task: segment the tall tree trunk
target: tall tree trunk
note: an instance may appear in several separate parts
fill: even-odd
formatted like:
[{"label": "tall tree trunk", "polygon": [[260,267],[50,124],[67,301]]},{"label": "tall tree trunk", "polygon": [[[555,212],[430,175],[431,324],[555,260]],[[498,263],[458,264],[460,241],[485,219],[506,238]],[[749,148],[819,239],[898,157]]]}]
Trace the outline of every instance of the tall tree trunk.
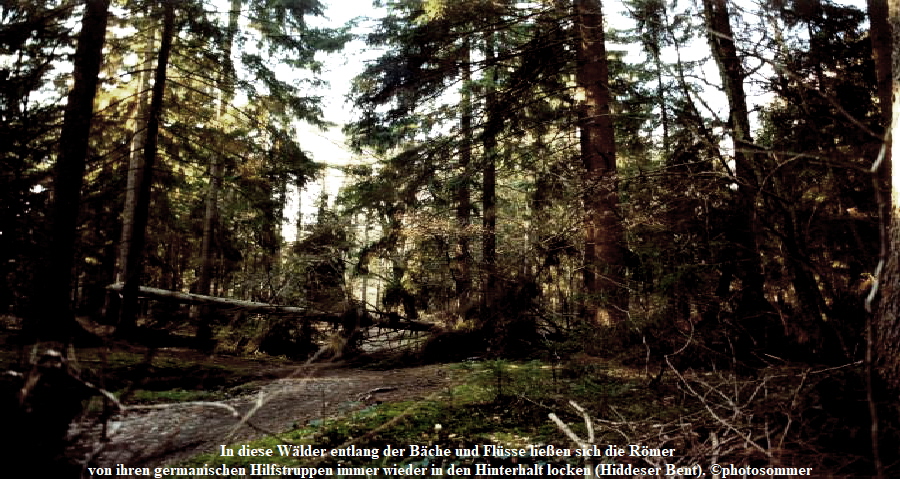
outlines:
[{"label": "tall tree trunk", "polygon": [[754,316],[767,308],[764,296],[764,280],[758,246],[753,225],[754,221],[755,197],[759,186],[757,158],[755,154],[743,82],[745,75],[735,44],[726,0],[703,0],[704,11],[708,25],[708,41],[720,72],[723,88],[728,100],[734,152],[734,177],[738,186],[731,216],[731,224],[727,225],[727,234],[732,250],[726,252],[725,265],[718,292],[722,296],[730,296],[732,279],[736,275],[741,282],[738,308],[746,318]]},{"label": "tall tree trunk", "polygon": [[174,33],[174,2],[165,0],[162,4],[163,12],[163,27],[160,46],[154,76],[154,80],[146,130],[146,140],[143,153],[143,171],[136,191],[131,244],[124,268],[127,273],[122,291],[122,302],[119,321],[116,334],[127,336],[135,331],[138,308],[138,294],[143,268],[143,252],[146,241],[146,229],[148,225],[151,190],[153,179],[153,170],[157,157],[158,144],[169,57],[171,52]]},{"label": "tall tree trunk", "polygon": [[[198,294],[208,295],[210,291],[211,277],[215,262],[215,257],[212,245],[217,212],[218,193],[220,189],[224,172],[224,154],[220,153],[215,155],[210,165],[209,181],[205,209],[201,247],[201,265],[196,288]],[[233,79],[234,71],[231,59],[233,44],[237,31],[242,0],[232,0],[229,13],[229,22],[222,50],[225,67],[220,76],[220,99],[216,117],[217,126],[221,126],[227,109],[233,99],[234,93]]]},{"label": "tall tree trunk", "polygon": [[470,67],[471,47],[466,39],[464,63],[462,73],[462,88],[460,106],[460,134],[462,139],[458,159],[458,168],[460,176],[456,190],[456,195],[458,239],[454,259],[454,273],[458,306],[461,312],[469,307],[472,283],[470,266],[471,260],[471,254],[469,250],[469,234],[471,219],[471,193],[469,185],[472,148],[472,125],[471,72]]},{"label": "tall tree trunk", "polygon": [[[889,22],[889,11],[888,0],[867,0],[868,14],[870,25],[870,37],[876,70],[877,88],[882,121],[885,131],[891,128],[892,114],[892,28]],[[882,202],[880,214],[882,223],[888,225],[891,207],[894,203],[891,193],[892,171],[892,148],[885,148],[885,157],[880,165],[875,185],[878,189]],[[886,244],[887,249],[891,250],[891,244]]]},{"label": "tall tree trunk", "polygon": [[[217,257],[213,247],[215,230],[218,216],[218,197],[224,175],[224,152],[216,152],[210,164],[209,181],[205,206],[202,238],[201,243],[201,263],[196,288],[198,294],[209,295]],[[220,99],[216,117],[217,126],[221,126],[227,109],[234,97],[234,69],[231,59],[233,44],[237,32],[242,0],[232,0],[230,7],[228,27],[222,48],[222,53],[225,66],[220,76]],[[212,335],[210,312],[209,308],[202,306],[193,309],[192,313],[200,318],[196,336],[199,343],[209,345]]]},{"label": "tall tree trunk", "polygon": [[296,231],[294,241],[299,242],[302,240],[304,231],[304,223],[302,205],[302,198],[303,186],[302,182],[298,180],[295,185],[296,193],[295,197],[297,202],[297,208]]},{"label": "tall tree trunk", "polygon": [[[874,326],[876,363],[879,374],[890,392],[890,396],[895,402],[900,392],[900,248],[896,247],[900,242],[900,168],[893,168],[891,176],[891,204],[888,224],[882,226],[887,229],[883,239],[881,273],[878,284],[880,300],[876,313]],[[886,148],[895,152],[896,138],[900,138],[900,0],[890,0],[889,5],[889,21],[893,31],[892,36],[893,67],[892,80],[893,96],[892,111],[893,119],[890,125],[890,138]],[[889,243],[895,248],[886,248]],[[892,154],[890,158],[898,156]]]},{"label": "tall tree trunk", "polygon": [[[482,140],[484,151],[483,178],[482,185],[483,219],[482,223],[483,229],[482,257],[484,273],[484,306],[488,306],[493,300],[497,274],[496,259],[496,221],[497,217],[496,200],[496,175],[497,137],[502,127],[502,118],[498,106],[496,87],[497,77],[497,70],[494,66],[487,74],[485,108],[487,115],[487,121]],[[485,57],[485,62],[489,65],[493,64],[495,55],[495,43],[494,33],[490,32],[486,34]]]},{"label": "tall tree trunk", "polygon": [[[889,0],[887,10],[888,25],[891,31],[891,68],[892,108],[883,154],[873,171],[873,176],[876,188],[889,183],[889,199],[883,194],[878,193],[879,207],[882,211],[880,259],[876,274],[876,281],[865,306],[870,309],[869,301],[881,295],[874,315],[867,324],[867,349],[866,354],[869,408],[872,421],[871,435],[873,454],[877,477],[886,477],[880,453],[878,405],[876,391],[885,391],[887,402],[895,404],[900,393],[900,247],[900,190],[900,169],[892,167],[892,158],[898,157],[894,145],[899,144],[894,140],[900,136],[900,0]],[[882,41],[879,55],[887,55]],[[896,409],[892,408],[893,422],[897,422]],[[880,388],[872,387],[875,382],[880,384]],[[878,67],[885,66],[880,61]]]},{"label": "tall tree trunk", "polygon": [[[151,83],[156,31],[155,29],[147,34],[150,40],[146,48],[143,65],[139,78],[132,137],[130,144],[130,150],[124,206],[122,216],[122,224],[114,283],[123,283],[128,275],[126,269],[127,259],[132,248],[132,240],[134,233],[134,214],[136,206],[136,193],[144,171],[143,158],[143,148],[146,142],[148,98],[151,87]],[[116,322],[120,314],[120,303],[118,295],[108,290],[108,298],[106,316],[112,324]]]},{"label": "tall tree trunk", "polygon": [[217,214],[218,193],[220,189],[222,178],[221,169],[223,165],[218,156],[210,164],[209,176],[210,176],[205,203],[203,230],[201,245],[201,265],[196,287],[197,294],[209,295],[215,260],[213,248],[213,238]]},{"label": "tall tree trunk", "polygon": [[[210,295],[213,272],[215,268],[216,256],[213,246],[215,225],[217,220],[218,205],[218,195],[222,179],[222,159],[217,155],[210,164],[210,176],[205,204],[203,231],[201,243],[201,264],[200,271],[196,285],[195,292],[201,295]],[[196,338],[199,344],[209,345],[209,342],[212,338],[212,328],[210,322],[210,309],[205,305],[198,305],[191,310],[193,318],[198,321],[198,327],[196,333]]]},{"label": "tall tree trunk", "polygon": [[108,15],[109,0],[87,0],[73,63],[73,88],[68,94],[60,140],[59,155],[55,164],[52,215],[52,241],[47,264],[40,283],[32,318],[28,322],[37,339],[65,343],[69,341],[75,325],[71,299],[77,224],[94,104],[103,54]]},{"label": "tall tree trunk", "polygon": [[26,477],[33,474],[33,464],[40,464],[42,474],[48,477],[72,477],[78,474],[65,458],[68,425],[81,411],[84,391],[72,377],[65,356],[75,331],[72,297],[73,272],[79,210],[95,100],[103,54],[108,17],[109,0],[87,0],[85,6],[73,64],[73,88],[68,94],[60,140],[60,150],[55,164],[52,215],[52,240],[47,264],[41,269],[33,306],[25,323],[25,332],[30,339],[43,343],[33,359],[33,366],[16,392],[16,399],[7,396],[14,388],[4,387],[0,399],[9,408],[3,408],[4,424],[9,432],[16,431],[15,437],[0,439],[0,448],[10,461],[5,461],[6,475],[12,477]]},{"label": "tall tree trunk", "polygon": [[576,16],[576,42],[577,60],[576,79],[579,95],[583,98],[579,114],[581,154],[585,171],[584,205],[586,210],[584,276],[586,302],[585,312],[588,320],[607,325],[621,322],[627,317],[628,297],[624,282],[624,239],[623,226],[617,212],[619,204],[614,129],[611,116],[608,65],[601,7],[597,0],[575,0]]},{"label": "tall tree trunk", "polygon": [[884,127],[888,128],[891,120],[892,72],[892,44],[891,27],[888,21],[888,0],[867,0],[867,4],[870,27],[869,34],[876,68],[877,88],[880,109]]}]

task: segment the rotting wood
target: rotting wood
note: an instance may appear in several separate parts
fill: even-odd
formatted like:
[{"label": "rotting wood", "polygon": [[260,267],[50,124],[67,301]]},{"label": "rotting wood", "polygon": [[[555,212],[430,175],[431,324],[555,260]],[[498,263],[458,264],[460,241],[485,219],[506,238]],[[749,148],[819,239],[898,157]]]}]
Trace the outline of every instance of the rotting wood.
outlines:
[{"label": "rotting wood", "polygon": [[[273,314],[291,314],[302,315],[312,320],[327,322],[335,324],[343,324],[342,313],[321,311],[310,307],[304,307],[288,306],[218,297],[146,287],[141,286],[138,292],[138,296],[164,301],[171,301],[189,304],[210,304],[241,309],[248,312],[263,312]],[[440,328],[435,324],[419,321],[391,319],[378,319],[370,317],[367,326],[371,326],[389,329],[415,331],[433,331]],[[116,283],[106,286],[108,290],[121,293],[124,283]]]}]

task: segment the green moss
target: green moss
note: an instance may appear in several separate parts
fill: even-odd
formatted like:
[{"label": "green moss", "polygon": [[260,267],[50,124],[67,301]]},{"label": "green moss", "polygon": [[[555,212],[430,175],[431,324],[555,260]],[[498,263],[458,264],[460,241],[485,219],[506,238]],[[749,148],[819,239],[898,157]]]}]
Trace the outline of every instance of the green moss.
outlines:
[{"label": "green moss", "polygon": [[192,391],[177,389],[172,390],[158,391],[137,390],[132,393],[131,398],[131,403],[166,403],[177,402],[200,401],[214,401],[222,399],[226,396],[224,392]]},{"label": "green moss", "polygon": [[[539,362],[486,361],[458,363],[449,367],[455,385],[426,400],[387,403],[369,407],[340,418],[312,422],[282,434],[280,439],[269,437],[247,443],[250,448],[275,448],[284,441],[328,449],[354,445],[359,448],[373,448],[440,445],[447,448],[467,448],[477,444],[493,444],[519,448],[532,444],[552,444],[562,447],[574,447],[548,418],[548,413],[555,412],[577,433],[585,434],[581,418],[567,403],[574,400],[596,414],[614,408],[621,416],[641,418],[678,415],[676,408],[663,406],[658,397],[633,372],[621,370],[616,366],[603,365],[608,374],[584,377],[564,378],[555,366]],[[276,457],[265,461],[283,465],[362,466],[376,467],[417,463],[430,458],[404,457],[394,458],[308,458]],[[260,459],[204,455],[192,459],[191,465],[225,460],[226,464],[247,467]],[[607,438],[598,430],[598,442],[621,440],[611,434]],[[230,446],[237,451],[238,445]]]}]

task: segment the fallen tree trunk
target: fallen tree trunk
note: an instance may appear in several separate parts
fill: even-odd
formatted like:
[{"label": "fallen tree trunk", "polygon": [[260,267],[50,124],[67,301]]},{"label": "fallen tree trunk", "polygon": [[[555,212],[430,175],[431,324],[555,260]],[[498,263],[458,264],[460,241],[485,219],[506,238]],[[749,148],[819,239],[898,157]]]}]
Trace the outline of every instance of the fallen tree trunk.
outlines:
[{"label": "fallen tree trunk", "polygon": [[[311,312],[322,313],[307,308],[276,305],[265,303],[240,300],[203,295],[146,287],[141,286],[139,290],[139,296],[161,300],[190,304],[213,304],[223,306],[239,308],[246,311],[294,314],[307,314]],[[106,289],[120,293],[124,287],[123,283],[108,285]]]},{"label": "fallen tree trunk", "polygon": [[[139,287],[138,296],[164,301],[170,301],[189,304],[206,304],[239,309],[249,312],[263,312],[273,314],[291,314],[302,315],[310,319],[337,324],[343,324],[342,313],[331,313],[307,307],[286,306],[273,304],[232,299],[146,287]],[[367,325],[390,329],[416,331],[430,331],[438,329],[437,325],[418,321],[377,319],[371,318]],[[107,289],[121,294],[123,283],[117,283],[107,286]]]}]

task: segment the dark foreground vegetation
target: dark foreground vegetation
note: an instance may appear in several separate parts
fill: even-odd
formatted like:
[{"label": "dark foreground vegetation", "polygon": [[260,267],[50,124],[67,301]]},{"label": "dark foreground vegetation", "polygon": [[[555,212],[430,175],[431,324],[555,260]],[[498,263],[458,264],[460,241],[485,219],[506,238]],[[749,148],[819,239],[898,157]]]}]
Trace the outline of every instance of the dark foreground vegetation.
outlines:
[{"label": "dark foreground vegetation", "polygon": [[[194,405],[225,411],[260,444],[475,447],[640,445],[676,451],[668,463],[811,467],[817,475],[900,476],[900,176],[892,166],[900,100],[900,9],[894,0],[870,0],[865,9],[824,0],[744,2],[717,0],[378,1],[371,18],[335,28],[318,27],[327,6],[314,0],[46,0],[0,2],[0,303],[3,315],[0,408],[4,476],[78,477],[99,464],[128,413]],[[381,383],[320,408],[318,415],[274,430],[258,427],[242,408],[271,396],[268,388],[301,380],[326,363],[363,378],[362,366],[398,371],[442,363],[441,379],[408,396]],[[323,107],[324,55],[332,52],[354,60],[372,54],[347,88],[354,116],[332,125]],[[301,124],[344,134],[351,161],[338,167],[312,149]],[[660,457],[628,456],[616,461],[643,467],[659,464]],[[312,185],[331,183],[340,172],[341,189],[311,197]],[[177,417],[178,428],[202,428],[204,418]],[[401,459],[411,464],[448,464],[436,456]],[[555,458],[545,463],[581,465],[576,458]],[[371,457],[343,464],[391,464]],[[339,394],[343,386],[319,386],[323,394]],[[299,213],[287,208],[293,196],[303,203]],[[89,422],[95,436],[74,437]]]},{"label": "dark foreground vegetation", "polygon": [[[684,349],[659,358],[652,351],[661,346],[643,342],[622,332],[602,348],[608,353],[603,358],[586,354],[584,340],[577,335],[544,344],[545,348],[514,360],[499,358],[482,344],[465,348],[446,348],[447,340],[457,344],[474,341],[476,337],[460,331],[439,334],[424,342],[405,337],[381,341],[377,352],[348,354],[336,362],[321,351],[313,364],[248,352],[262,341],[226,327],[216,329],[217,354],[197,352],[191,335],[158,333],[150,345],[93,336],[98,346],[78,346],[68,354],[78,362],[68,366],[78,382],[54,383],[54,391],[31,391],[30,402],[51,393],[50,404],[29,403],[36,413],[51,410],[80,425],[78,432],[113,424],[136,413],[119,407],[176,406],[190,401],[218,404],[242,398],[270,400],[263,386],[281,378],[316,378],[318,368],[341,368],[351,372],[360,367],[371,369],[417,368],[430,361],[445,362],[446,382],[426,391],[400,389],[384,403],[376,392],[396,388],[390,380],[375,381],[364,388],[377,394],[340,396],[338,413],[314,413],[309,420],[227,444],[231,449],[307,445],[321,449],[354,447],[382,451],[386,446],[452,449],[494,445],[510,450],[549,445],[575,450],[592,443],[602,450],[610,444],[673,449],[672,457],[632,456],[616,458],[615,463],[644,468],[718,463],[757,466],[811,467],[814,471],[841,476],[865,475],[872,471],[871,426],[863,362],[836,365],[770,359],[767,366],[751,366],[735,358],[721,358],[722,366],[712,367],[707,357],[716,353],[682,334]],[[568,456],[512,457],[482,453],[485,457],[434,456],[281,457],[265,458],[264,463],[293,467],[431,467],[475,469],[477,464],[515,467],[518,463],[580,466],[601,464],[605,459]],[[114,448],[116,435],[128,432],[110,429],[101,437],[75,434],[70,430],[59,473],[89,477],[86,467],[113,467],[123,461],[113,454],[104,457],[104,447]],[[160,448],[156,456],[129,465],[135,467],[198,467],[210,463],[249,468],[261,459],[243,456],[220,457],[218,449],[206,448],[207,453],[188,460],[177,449]],[[3,369],[18,369],[21,331],[8,324],[3,337],[9,352],[3,356]],[[899,448],[896,424],[882,420],[882,448]],[[11,376],[4,376],[4,397],[15,398],[22,383]],[[6,449],[31,445],[20,442],[29,435],[15,434],[6,437]],[[221,419],[233,424],[264,419],[253,415],[230,418]],[[299,412],[321,407],[315,403],[294,403]],[[569,435],[549,417],[551,412],[570,428]],[[30,439],[45,442],[48,429],[41,429]],[[60,415],[44,418],[49,429]],[[205,420],[189,413],[184,422]],[[359,344],[365,348],[375,343],[367,339]],[[460,354],[482,354],[460,360]],[[234,351],[242,343],[247,350]],[[32,426],[37,418],[25,418]],[[111,395],[104,399],[101,388]]]}]

